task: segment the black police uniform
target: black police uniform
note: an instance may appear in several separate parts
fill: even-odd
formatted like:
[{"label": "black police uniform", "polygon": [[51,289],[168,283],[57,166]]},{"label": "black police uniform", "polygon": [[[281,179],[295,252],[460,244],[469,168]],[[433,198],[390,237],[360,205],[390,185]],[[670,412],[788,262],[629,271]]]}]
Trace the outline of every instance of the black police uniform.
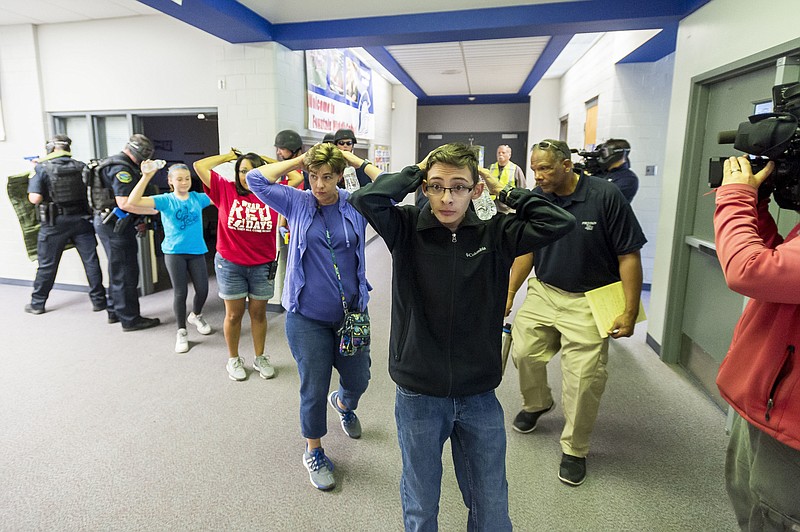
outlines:
[{"label": "black police uniform", "polygon": [[[139,276],[137,232],[133,218],[124,224],[104,223],[108,213],[95,213],[94,222],[95,230],[105,250],[108,260],[109,282],[108,308],[109,322],[121,321],[123,328],[134,328],[140,317],[140,311],[138,291],[138,282]],[[140,168],[122,151],[121,153],[111,156],[112,162],[102,169],[101,173],[105,186],[113,190],[114,196],[129,196],[141,176]],[[129,213],[129,217],[137,216]]]},{"label": "black police uniform", "polygon": [[[70,193],[60,186],[54,191],[45,163],[38,163],[28,184],[28,192],[39,194],[44,198],[40,205],[52,215],[41,222],[37,243],[38,267],[34,283],[30,306],[35,311],[44,311],[45,303],[54,284],[59,264],[66,245],[71,241],[79,253],[89,284],[89,294],[94,310],[100,311],[106,308],[106,296],[102,281],[102,274],[96,249],[97,243],[94,230],[90,221],[91,215],[82,181],[76,185],[77,191]],[[72,159],[69,154],[51,158],[48,162],[53,169],[72,173],[79,176],[85,166],[83,162]]]}]

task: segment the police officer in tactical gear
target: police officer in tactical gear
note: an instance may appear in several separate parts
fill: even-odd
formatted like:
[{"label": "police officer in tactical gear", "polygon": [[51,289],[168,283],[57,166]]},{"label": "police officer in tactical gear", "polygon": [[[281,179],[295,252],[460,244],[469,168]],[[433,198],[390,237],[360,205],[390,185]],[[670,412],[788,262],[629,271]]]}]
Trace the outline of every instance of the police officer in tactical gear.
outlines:
[{"label": "police officer in tactical gear", "polygon": [[[352,129],[342,128],[335,132],[333,140],[334,145],[340,150],[352,153],[357,142],[355,134]],[[362,166],[355,168],[356,176],[360,186],[365,186],[373,181],[366,172],[365,169],[368,164],[372,164],[364,158]],[[343,178],[339,183],[340,188],[344,188]]]},{"label": "police officer in tactical gear", "polygon": [[116,206],[123,212],[111,217],[107,209],[95,213],[94,226],[108,258],[109,282],[108,313],[108,323],[121,322],[124,331],[135,331],[157,326],[160,322],[158,318],[147,318],[140,315],[138,292],[139,267],[137,259],[138,247],[136,239],[137,230],[134,218],[158,213],[154,209],[138,207],[128,203],[128,197],[141,176],[140,166],[142,162],[151,158],[154,152],[153,144],[145,135],[133,134],[121,152],[109,157],[110,161],[101,168],[101,175],[104,185],[113,191]]},{"label": "police officer in tactical gear", "polygon": [[[278,161],[290,160],[298,156],[302,152],[303,144],[300,136],[295,130],[282,130],[276,135],[274,145],[276,149],[276,157]],[[303,178],[304,190],[310,190],[310,185],[307,172],[303,171]]]},{"label": "police officer in tactical gear", "polygon": [[290,130],[282,130],[276,135],[274,144],[276,149],[277,157],[279,161],[288,160],[298,156],[302,148],[302,140],[300,136],[296,131]]},{"label": "police officer in tactical gear", "polygon": [[88,204],[83,175],[84,163],[71,158],[71,139],[65,135],[56,135],[46,143],[47,155],[38,162],[28,184],[28,200],[37,207],[41,224],[37,244],[38,266],[30,303],[25,306],[25,311],[32,314],[41,314],[45,312],[45,304],[54,283],[62,254],[67,244],[72,241],[83,263],[89,285],[89,295],[95,312],[106,309],[106,297],[96,247],[95,233],[90,220],[91,213]]},{"label": "police officer in tactical gear", "polygon": [[596,150],[599,154],[598,159],[602,172],[595,176],[613,183],[618,187],[627,201],[631,203],[638,189],[639,183],[638,177],[630,168],[629,154],[631,146],[626,139],[610,139],[596,147]]}]

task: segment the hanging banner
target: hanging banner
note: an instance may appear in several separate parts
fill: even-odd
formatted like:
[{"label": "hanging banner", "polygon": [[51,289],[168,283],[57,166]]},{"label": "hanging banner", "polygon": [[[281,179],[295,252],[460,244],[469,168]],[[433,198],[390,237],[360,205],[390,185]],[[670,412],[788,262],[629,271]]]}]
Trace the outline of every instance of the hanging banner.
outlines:
[{"label": "hanging banner", "polygon": [[354,131],[358,139],[374,139],[374,118],[372,70],[348,50],[330,49],[328,50],[307,50],[306,54],[308,129],[324,133],[333,133],[339,129],[346,128]]}]

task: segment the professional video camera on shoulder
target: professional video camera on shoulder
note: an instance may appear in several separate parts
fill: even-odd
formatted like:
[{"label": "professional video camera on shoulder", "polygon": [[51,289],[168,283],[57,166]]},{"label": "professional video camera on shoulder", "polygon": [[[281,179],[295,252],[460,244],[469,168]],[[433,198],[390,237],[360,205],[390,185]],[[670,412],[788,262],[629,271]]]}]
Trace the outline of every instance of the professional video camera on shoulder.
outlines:
[{"label": "professional video camera on shoulder", "polygon": [[[723,131],[718,134],[718,143],[723,144],[734,143],[734,148],[751,155],[750,163],[754,173],[763,169],[769,159],[775,162],[775,169],[768,179],[760,186],[759,196],[765,196],[772,192],[778,206],[785,209],[800,210],[800,130],[798,130],[798,121],[800,117],[800,82],[775,85],[772,90],[773,112],[753,115],[745,122],[740,123],[737,131]],[[722,164],[726,158],[719,158],[710,160],[709,177],[709,186],[713,188],[720,186],[722,179]]]},{"label": "professional video camera on shoulder", "polygon": [[602,173],[603,169],[599,160],[601,155],[599,151],[585,151],[574,149],[569,150],[582,158],[582,161],[573,164],[575,170],[582,171],[591,175],[596,175]]},{"label": "professional video camera on shoulder", "polygon": [[596,176],[608,173],[613,165],[627,156],[630,151],[630,145],[626,140],[620,139],[610,139],[596,146],[595,151],[588,151],[571,150],[584,159],[581,162],[574,165],[576,169],[584,171],[589,174]]}]

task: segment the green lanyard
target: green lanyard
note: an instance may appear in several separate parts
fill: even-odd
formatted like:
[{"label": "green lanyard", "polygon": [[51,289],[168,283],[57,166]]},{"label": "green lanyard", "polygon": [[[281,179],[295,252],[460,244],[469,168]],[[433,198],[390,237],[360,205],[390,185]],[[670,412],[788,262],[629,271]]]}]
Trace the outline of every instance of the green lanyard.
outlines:
[{"label": "green lanyard", "polygon": [[335,273],[337,278],[340,296],[341,297],[344,313],[347,314],[348,310],[348,306],[347,306],[344,292],[339,269],[337,264],[328,226],[324,214],[319,206],[317,209],[323,221],[327,243],[332,259]]}]

